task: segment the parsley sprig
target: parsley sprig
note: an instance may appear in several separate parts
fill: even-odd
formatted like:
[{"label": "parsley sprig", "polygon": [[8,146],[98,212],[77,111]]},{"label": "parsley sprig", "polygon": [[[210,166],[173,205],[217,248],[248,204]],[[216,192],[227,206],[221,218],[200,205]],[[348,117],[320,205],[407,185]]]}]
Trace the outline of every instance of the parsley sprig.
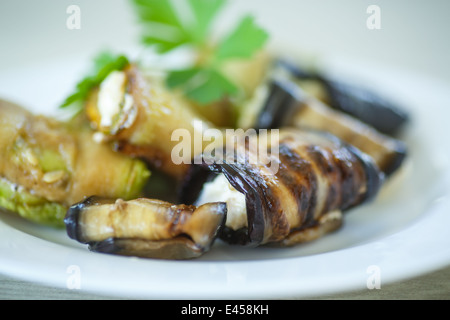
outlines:
[{"label": "parsley sprig", "polygon": [[225,62],[235,59],[249,59],[262,48],[268,39],[268,33],[256,24],[254,17],[248,15],[243,18],[231,32],[217,43],[212,45],[211,37],[212,23],[219,12],[224,6],[227,0],[132,0],[143,29],[142,43],[153,48],[162,55],[183,46],[189,46],[195,50],[200,58],[188,68],[180,70],[169,70],[167,80],[168,88],[181,88],[187,97],[201,104],[207,104],[238,93],[240,89],[222,73],[221,68]]},{"label": "parsley sprig", "polygon": [[87,99],[92,89],[98,86],[112,71],[119,70],[123,70],[129,63],[128,59],[123,55],[114,54],[108,51],[105,51],[98,54],[93,60],[92,70],[91,70],[90,74],[77,83],[74,93],[67,97],[64,102],[60,106],[60,108],[65,108],[69,107],[74,108],[75,113],[81,111],[84,103]]}]

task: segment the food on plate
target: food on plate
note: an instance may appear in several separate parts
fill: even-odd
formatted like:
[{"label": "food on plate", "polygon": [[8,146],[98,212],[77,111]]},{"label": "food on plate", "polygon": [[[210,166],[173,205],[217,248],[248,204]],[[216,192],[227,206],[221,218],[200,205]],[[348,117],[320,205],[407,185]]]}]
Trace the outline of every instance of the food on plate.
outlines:
[{"label": "food on plate", "polygon": [[154,168],[162,171],[176,178],[181,177],[187,169],[186,165],[175,165],[171,158],[172,148],[181,143],[185,143],[193,155],[201,153],[203,145],[194,144],[194,139],[178,141],[172,138],[173,132],[178,129],[187,130],[190,136],[202,135],[205,130],[212,127],[210,123],[193,111],[189,105],[180,96],[173,94],[155,78],[148,76],[134,64],[129,64],[122,70],[114,70],[96,87],[92,89],[86,101],[85,112],[88,119],[100,142],[114,143],[114,148],[118,151],[127,155],[144,159]]},{"label": "food on plate", "polygon": [[[146,1],[136,0],[132,3],[143,30],[142,41],[145,46],[161,55],[187,49],[175,60],[188,61],[181,65],[173,64],[161,71],[160,62],[149,65],[141,61],[130,62],[125,56],[101,55],[95,60],[96,64],[94,74],[81,81],[77,87],[78,92],[66,99],[65,107],[79,101],[98,138],[114,142],[116,149],[126,154],[145,159],[155,168],[163,171],[176,178],[182,177],[188,167],[181,165],[174,165],[170,158],[173,147],[180,143],[170,138],[175,129],[186,129],[192,136],[214,126],[225,127],[234,127],[240,103],[243,99],[250,96],[264,74],[268,58],[267,51],[262,49],[268,38],[268,33],[256,24],[254,17],[248,15],[237,21],[237,25],[223,36],[213,42],[211,33],[214,20],[225,4],[225,0],[197,1],[183,1],[183,15],[180,16],[179,4],[168,1]],[[193,156],[203,150],[203,145],[190,142]],[[166,33],[170,28],[172,35]],[[199,128],[198,123],[203,125]]]},{"label": "food on plate", "polygon": [[403,141],[384,134],[369,125],[350,115],[330,107],[306,92],[298,84],[283,76],[274,76],[265,83],[264,93],[259,96],[256,102],[252,102],[243,116],[242,126],[253,126],[257,128],[278,128],[286,126],[315,129],[329,132],[371,156],[379,167],[388,177],[399,169],[407,154],[407,147]]},{"label": "food on plate", "polygon": [[409,115],[376,93],[289,62],[278,52],[265,49],[269,36],[251,15],[244,16],[227,34],[212,36],[212,25],[226,0],[193,1],[133,0],[133,4],[143,30],[142,44],[145,48],[138,59],[106,52],[95,57],[92,72],[77,83],[75,91],[60,106],[71,110],[73,117],[66,121],[35,115],[9,103],[0,101],[0,205],[35,222],[65,227],[67,235],[95,252],[137,257],[180,260],[198,258],[210,251],[217,238],[230,245],[255,246],[291,246],[317,239],[340,228],[348,211],[374,201],[387,180],[400,169],[407,155],[407,146],[400,138],[400,133],[408,123]]},{"label": "food on plate", "polygon": [[[202,139],[198,144],[193,137],[203,137],[209,129],[217,129],[215,125],[204,116],[206,112],[200,113],[196,111],[195,103],[187,99],[178,92],[169,90],[159,78],[150,74],[143,68],[134,63],[121,65],[122,69],[110,71],[99,84],[91,88],[86,98],[84,109],[85,115],[99,142],[104,143],[113,143],[113,148],[118,151],[127,155],[143,159],[153,167],[177,179],[181,179],[189,167],[185,164],[175,164],[172,158],[172,153],[175,147],[185,150],[189,148],[192,159],[203,151],[209,142]],[[173,134],[178,130],[184,130],[184,135],[188,134],[191,139],[182,139]],[[258,69],[251,63],[245,65],[241,62],[240,67]],[[215,120],[209,112],[208,117],[216,123],[220,122],[220,118]],[[226,104],[223,99],[218,104]],[[214,106],[210,105],[202,108],[210,108]]]},{"label": "food on plate", "polygon": [[[198,205],[212,201],[227,202],[228,210],[224,231],[220,234],[221,238],[229,243],[253,246],[272,243],[286,246],[312,240],[339,227],[342,221],[342,212],[363,204],[375,198],[384,181],[384,175],[369,156],[363,153],[356,148],[325,132],[295,129],[281,129],[279,133],[279,143],[269,145],[269,157],[279,164],[278,170],[270,171],[269,161],[250,161],[258,158],[254,150],[246,145],[241,151],[237,150],[229,157],[225,157],[221,163],[204,160],[203,165],[192,165],[181,190],[181,201]],[[274,146],[278,151],[273,152]]]},{"label": "food on plate", "polygon": [[68,211],[65,220],[69,237],[82,243],[88,244],[91,251],[106,253],[147,258],[170,259],[190,259],[198,257],[209,250],[221,228],[227,212],[226,203],[209,203],[199,206],[177,205],[159,200],[140,198],[134,200],[126,201],[120,199],[114,200],[92,197],[73,205]]},{"label": "food on plate", "polygon": [[[130,156],[144,158],[157,169],[175,176],[179,184],[179,205],[202,206],[213,203],[225,204],[227,212],[215,234],[208,238],[212,242],[216,236],[228,243],[251,246],[268,245],[289,246],[318,238],[341,227],[344,212],[375,199],[385,180],[400,168],[406,155],[406,144],[391,136],[407,123],[407,115],[374,94],[370,95],[363,88],[344,86],[342,81],[335,81],[320,74],[307,72],[278,58],[277,54],[263,49],[269,35],[250,16],[244,17],[229,34],[211,41],[209,33],[211,24],[225,1],[198,2],[186,1],[184,8],[190,12],[191,20],[183,18],[170,1],[137,1],[133,2],[143,28],[143,44],[152,49],[163,59],[170,53],[182,60],[189,56],[184,66],[168,66],[162,70],[151,65],[145,67],[137,61],[124,63],[109,62],[109,72],[100,72],[97,83],[90,88],[83,109],[100,143],[113,141],[117,149]],[[179,142],[169,138],[175,129],[185,129],[192,137],[209,129],[217,129],[223,133],[230,129],[279,129],[279,141],[268,147],[280,153],[269,157],[280,169],[270,174],[266,162],[248,162],[259,156],[247,144],[235,148],[232,157],[227,153],[229,144],[225,142],[225,162],[206,152],[203,142],[194,146],[189,139],[193,162],[177,166],[168,157]],[[94,250],[105,252],[119,252],[117,240],[110,238],[92,242]],[[158,29],[171,28],[176,37],[165,37]],[[262,137],[257,133],[250,138],[260,141]],[[115,200],[108,200],[107,208],[112,208]],[[379,115],[390,117],[380,123]],[[96,206],[89,202],[86,212]],[[182,253],[171,258],[186,258]],[[310,90],[312,84],[321,94]]]},{"label": "food on plate", "polygon": [[400,133],[410,119],[409,114],[397,105],[382,95],[359,84],[349,82],[335,76],[327,75],[323,72],[309,70],[301,67],[299,63],[295,63],[285,59],[281,59],[277,61],[277,66],[286,70],[292,77],[293,81],[306,91],[327,105],[335,109],[350,115],[355,118],[371,126],[381,133],[393,136]]},{"label": "food on plate", "polygon": [[10,211],[15,212],[32,221],[48,225],[64,227],[63,220],[67,210],[72,204],[94,194],[109,197],[121,197],[128,199],[139,196],[150,174],[145,164],[139,160],[129,158],[93,141],[92,132],[88,129],[74,127],[51,118],[33,114],[17,105],[0,99],[0,206]]}]

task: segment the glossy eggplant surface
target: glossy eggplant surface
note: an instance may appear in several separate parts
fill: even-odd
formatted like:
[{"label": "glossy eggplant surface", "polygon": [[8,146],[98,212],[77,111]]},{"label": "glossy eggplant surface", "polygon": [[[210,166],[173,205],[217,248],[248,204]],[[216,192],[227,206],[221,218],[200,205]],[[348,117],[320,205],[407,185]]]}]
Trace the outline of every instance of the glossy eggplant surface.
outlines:
[{"label": "glossy eggplant surface", "polygon": [[[290,245],[314,239],[339,227],[342,219],[340,213],[370,201],[375,198],[384,181],[384,175],[370,157],[353,146],[342,141],[329,133],[291,128],[279,130],[279,143],[270,145],[272,162],[277,164],[279,170],[271,171],[267,162],[248,161],[255,156],[252,150],[246,149],[244,153],[236,152],[234,158],[226,157],[220,161],[213,162],[204,157],[202,164],[191,166],[180,192],[180,200],[184,203],[197,203],[210,183],[215,183],[220,175],[225,176],[230,188],[243,195],[245,200],[244,209],[234,213],[231,208],[239,201],[239,197],[224,199],[228,206],[227,222],[244,213],[245,221],[234,226],[226,225],[221,235],[222,239],[232,244],[255,246],[266,244],[277,244]],[[219,193],[224,194],[227,187],[220,187]]]},{"label": "glossy eggplant surface", "polygon": [[69,237],[81,243],[88,244],[90,250],[95,252],[147,258],[170,259],[178,260],[196,258],[208,251],[215,240],[222,226],[227,212],[225,203],[209,203],[199,207],[183,205],[177,205],[159,200],[143,198],[126,201],[120,199],[114,200],[95,197],[91,197],[81,202],[75,204],[69,209],[65,218],[66,229]]}]

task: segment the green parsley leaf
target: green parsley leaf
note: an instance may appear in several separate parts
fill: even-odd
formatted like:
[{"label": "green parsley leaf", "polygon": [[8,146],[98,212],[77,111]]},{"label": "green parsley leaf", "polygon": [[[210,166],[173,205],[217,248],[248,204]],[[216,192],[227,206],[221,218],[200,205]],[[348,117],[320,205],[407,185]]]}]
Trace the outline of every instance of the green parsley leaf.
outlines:
[{"label": "green parsley leaf", "polygon": [[252,57],[254,53],[262,47],[268,38],[268,33],[255,24],[253,16],[246,16],[236,28],[220,45],[217,51],[216,57],[219,60],[234,58],[243,58],[247,59]]},{"label": "green parsley leaf", "polygon": [[155,22],[157,23],[175,26],[181,29],[183,27],[180,22],[176,13],[170,1],[164,0],[134,0],[134,4],[135,4],[138,10],[138,15],[144,23],[149,22]]},{"label": "green parsley leaf", "polygon": [[219,72],[213,69],[204,69],[199,72],[196,76],[198,83],[194,87],[190,89],[185,91],[186,96],[197,102],[202,105],[206,105],[215,101],[218,101],[223,98],[227,96],[232,96],[238,92],[238,88],[231,82]]},{"label": "green parsley leaf", "polygon": [[197,44],[201,44],[207,39],[210,31],[213,20],[216,16],[220,10],[225,4],[227,0],[188,0],[194,16],[194,27],[192,28],[193,34],[193,38]]},{"label": "green parsley leaf", "polygon": [[160,53],[165,53],[191,41],[191,37],[183,23],[180,19],[170,0],[133,0],[138,17],[143,27],[143,33],[142,42],[147,45],[152,46]]},{"label": "green parsley leaf", "polygon": [[139,18],[143,27],[143,43],[156,49],[158,53],[163,54],[183,46],[188,45],[197,52],[199,59],[189,68],[182,70],[171,70],[166,81],[169,88],[182,88],[186,96],[201,104],[207,104],[221,99],[227,96],[236,95],[239,91],[235,85],[220,72],[222,64],[231,59],[249,59],[255,53],[262,48],[268,38],[268,34],[256,24],[254,18],[247,15],[226,38],[220,41],[216,49],[210,50],[216,47],[211,41],[210,34],[214,19],[225,4],[227,0],[133,0]]},{"label": "green parsley leaf", "polygon": [[178,70],[170,72],[166,80],[168,87],[172,89],[180,86],[184,86],[190,82],[201,70],[200,68],[190,68],[192,69]]},{"label": "green parsley leaf", "polygon": [[83,108],[83,104],[87,99],[92,89],[99,85],[113,70],[123,70],[129,63],[128,59],[122,55],[115,55],[109,52],[102,52],[94,58],[91,74],[86,77],[77,83],[75,92],[66,98],[64,102],[60,106],[60,108],[66,108],[70,106],[74,107],[78,112]]},{"label": "green parsley leaf", "polygon": [[193,69],[180,70],[172,72],[168,75],[167,82],[169,88],[181,87],[187,97],[197,102],[202,105],[205,105],[221,99],[227,96],[231,96],[235,94],[239,91],[237,87],[219,72],[214,69],[204,68],[191,68]]},{"label": "green parsley leaf", "polygon": [[[195,44],[202,46],[209,32],[211,24],[215,16],[223,5],[225,4],[226,0],[184,0],[180,1],[162,0],[133,0],[138,17],[143,27],[143,35],[142,40],[144,44],[152,46],[160,53],[165,53],[186,44]],[[186,9],[189,11],[187,14]]]}]

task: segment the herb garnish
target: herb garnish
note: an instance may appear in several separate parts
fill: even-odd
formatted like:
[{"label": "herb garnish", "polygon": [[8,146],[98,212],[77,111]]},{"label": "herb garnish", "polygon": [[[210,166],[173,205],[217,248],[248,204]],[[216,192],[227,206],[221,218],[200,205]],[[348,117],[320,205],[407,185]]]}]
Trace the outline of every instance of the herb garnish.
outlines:
[{"label": "herb garnish", "polygon": [[268,39],[268,33],[259,27],[252,16],[245,16],[236,27],[226,37],[222,39],[213,48],[210,35],[211,26],[214,19],[227,0],[133,0],[139,18],[143,28],[143,35],[142,40],[143,44],[153,47],[158,53],[163,54],[183,46],[189,46],[195,50],[199,57],[192,67],[181,70],[169,70],[167,81],[169,88],[181,88],[187,97],[201,104],[207,104],[238,93],[238,87],[221,73],[221,66],[226,62],[232,59],[248,59],[261,49]]},{"label": "herb garnish", "polygon": [[73,107],[75,112],[81,111],[83,107],[83,103],[86,101],[92,89],[98,86],[112,71],[119,70],[123,70],[129,63],[128,59],[122,55],[118,55],[105,51],[97,55],[94,59],[91,73],[79,82],[78,82],[74,93],[67,97],[60,107],[61,108]]}]

